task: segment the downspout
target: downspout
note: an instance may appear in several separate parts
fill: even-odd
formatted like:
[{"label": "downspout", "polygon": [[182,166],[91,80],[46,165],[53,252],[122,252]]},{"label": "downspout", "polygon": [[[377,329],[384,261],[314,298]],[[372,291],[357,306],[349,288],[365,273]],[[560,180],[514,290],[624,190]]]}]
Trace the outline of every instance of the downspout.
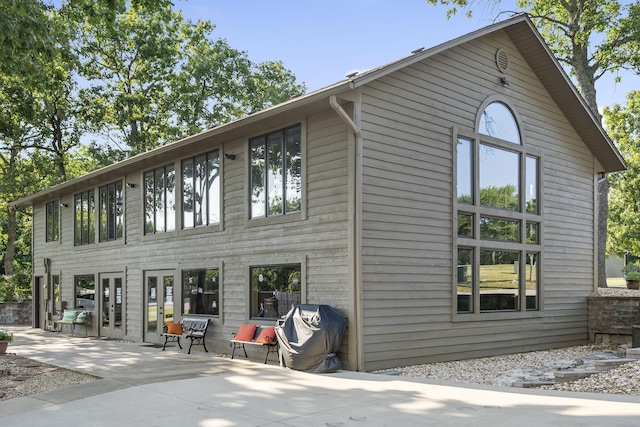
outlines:
[{"label": "downspout", "polygon": [[353,255],[353,270],[350,278],[353,284],[353,299],[351,307],[355,318],[350,320],[350,330],[355,330],[355,369],[359,371],[364,370],[362,321],[363,317],[362,308],[362,291],[361,254],[362,250],[360,238],[361,234],[361,210],[360,206],[361,200],[360,196],[362,187],[361,166],[362,137],[360,128],[338,103],[335,94],[329,97],[329,104],[345,123],[354,136],[354,148],[351,152],[353,156],[349,164],[352,175],[353,191],[353,197],[350,198],[351,204],[349,208],[350,214],[350,222],[352,226],[349,239]]},{"label": "downspout", "polygon": [[[330,105],[350,128],[356,139],[361,139],[361,134],[360,130],[356,124],[351,118],[337,102],[337,99],[335,95],[331,95],[329,99]],[[359,144],[356,145],[359,147]]]}]

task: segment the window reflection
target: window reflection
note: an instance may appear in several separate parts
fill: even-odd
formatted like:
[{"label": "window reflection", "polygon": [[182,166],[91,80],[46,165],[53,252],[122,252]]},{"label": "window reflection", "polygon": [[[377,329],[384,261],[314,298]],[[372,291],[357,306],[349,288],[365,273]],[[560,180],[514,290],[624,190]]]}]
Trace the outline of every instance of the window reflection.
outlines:
[{"label": "window reflection", "polygon": [[473,214],[459,213],[457,217],[458,225],[458,236],[473,238]]},{"label": "window reflection", "polygon": [[277,319],[284,315],[294,306],[301,303],[301,289],[302,283],[301,264],[291,264],[289,265],[280,265],[258,266],[251,268],[251,294],[250,301],[252,318],[264,318]]},{"label": "window reflection", "polygon": [[458,248],[457,275],[457,309],[458,313],[464,313],[473,312],[473,249],[467,248]]},{"label": "window reflection", "polygon": [[519,254],[515,252],[485,250],[480,251],[480,275],[479,279],[480,287],[480,311],[511,311],[519,309]]},{"label": "window reflection", "polygon": [[478,128],[479,133],[501,139],[518,144],[521,144],[520,136],[518,126],[511,110],[504,104],[500,102],[493,102],[486,107],[481,116]]},{"label": "window reflection", "polygon": [[296,212],[300,212],[301,206],[302,183],[301,164],[301,129],[300,124],[289,128],[277,131],[251,140],[250,145],[251,167],[251,218],[275,216]]},{"label": "window reflection", "polygon": [[539,276],[539,253],[527,253],[525,277],[526,285],[526,310],[539,310],[538,288],[539,284],[538,278]]},{"label": "window reflection", "polygon": [[529,244],[537,244],[539,243],[539,239],[538,237],[539,233],[538,229],[538,225],[537,223],[533,223],[527,222],[526,225],[526,243]]},{"label": "window reflection", "polygon": [[479,156],[480,164],[479,179],[480,177],[480,204],[486,206],[517,211],[519,210],[519,172],[520,168],[519,161],[519,154],[484,144],[480,144]]},{"label": "window reflection", "polygon": [[457,199],[458,203],[473,204],[472,191],[472,158],[472,144],[471,140],[459,138],[457,146]]},{"label": "window reflection", "polygon": [[520,222],[517,220],[510,220],[487,217],[480,217],[480,238],[486,240],[494,240],[514,242],[520,241],[519,234],[520,226],[519,228]]},{"label": "window reflection", "polygon": [[536,214],[538,213],[538,189],[537,185],[538,179],[538,159],[534,157],[526,156],[526,187],[525,192],[526,212]]}]

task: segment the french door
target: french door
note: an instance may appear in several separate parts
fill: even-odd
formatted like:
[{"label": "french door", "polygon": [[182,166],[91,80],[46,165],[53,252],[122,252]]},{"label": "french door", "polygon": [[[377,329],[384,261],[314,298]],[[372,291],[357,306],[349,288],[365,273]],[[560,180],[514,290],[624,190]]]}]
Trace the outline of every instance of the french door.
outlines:
[{"label": "french door", "polygon": [[[149,342],[160,343],[164,325],[166,323],[174,321],[175,270],[163,270],[159,271],[149,271],[145,272],[145,285],[144,308],[145,312],[144,321],[144,341]],[[179,309],[179,304],[175,306]]]},{"label": "french door", "polygon": [[98,308],[94,313],[98,318],[99,330],[99,336],[120,339],[124,338],[125,330],[126,310],[125,299],[125,286],[122,273],[111,273],[109,274],[100,274],[100,286]]}]

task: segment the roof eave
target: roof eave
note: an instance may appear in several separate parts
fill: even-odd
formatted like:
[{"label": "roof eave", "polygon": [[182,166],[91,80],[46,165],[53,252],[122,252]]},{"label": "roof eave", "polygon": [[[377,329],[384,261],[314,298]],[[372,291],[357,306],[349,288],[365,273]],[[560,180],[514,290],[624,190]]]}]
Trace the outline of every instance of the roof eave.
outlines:
[{"label": "roof eave", "polygon": [[[56,185],[28,196],[20,198],[9,203],[16,206],[27,206],[37,201],[54,198],[58,195],[66,194],[81,186],[85,186],[91,182],[116,171],[121,171],[120,175],[124,176],[131,172],[141,170],[137,166],[143,164],[151,159],[163,156],[169,156],[172,152],[177,151],[186,146],[205,139],[211,138],[238,130],[248,125],[321,101],[329,96],[341,93],[350,88],[348,80],[344,80],[302,96],[295,98],[246,116],[218,127],[206,130],[194,135],[188,136],[173,142],[101,168],[84,175]],[[328,102],[326,108],[330,108]]]}]

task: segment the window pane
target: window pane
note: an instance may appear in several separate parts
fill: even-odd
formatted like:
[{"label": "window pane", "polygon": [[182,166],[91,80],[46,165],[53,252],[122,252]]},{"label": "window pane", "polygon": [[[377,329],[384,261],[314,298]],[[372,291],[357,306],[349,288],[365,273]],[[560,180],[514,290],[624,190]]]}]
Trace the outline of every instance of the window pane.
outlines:
[{"label": "window pane", "polygon": [[147,297],[146,295],[147,303],[147,332],[156,332],[158,327],[158,278],[154,276],[147,277]]},{"label": "window pane", "polygon": [[145,174],[145,234],[153,234],[155,227],[155,214],[154,216],[155,208],[155,197],[154,190],[155,192],[154,175],[151,171]]},{"label": "window pane", "polygon": [[120,240],[123,236],[124,220],[124,208],[123,189],[123,185],[122,181],[115,182],[115,189],[116,217],[115,219],[116,223],[115,225],[116,229],[115,238]]},{"label": "window pane", "polygon": [[101,187],[99,190],[99,210],[100,208],[99,216],[100,220],[99,225],[99,241],[103,242],[108,240],[107,234],[108,230],[108,224],[107,226],[108,218],[108,196],[107,187]]},{"label": "window pane", "polygon": [[289,129],[285,132],[286,148],[286,208],[285,213],[300,211],[301,207],[301,188],[302,184],[301,171],[301,132],[300,127],[296,126],[295,128]]},{"label": "window pane", "polygon": [[500,102],[495,102],[488,105],[483,112],[480,120],[478,132],[482,134],[505,140],[513,143],[520,144],[520,137],[517,123],[510,109],[504,104]]},{"label": "window pane", "polygon": [[208,224],[216,224],[220,222],[220,176],[219,153],[217,150],[208,154],[208,174],[207,178],[208,184],[207,183],[208,197]]},{"label": "window pane", "polygon": [[219,315],[219,274],[218,269],[199,269],[197,270],[183,270],[183,314],[196,314]]},{"label": "window pane", "polygon": [[531,244],[537,244],[539,243],[538,236],[538,228],[539,224],[535,223],[529,223],[529,221],[526,225],[526,243]]},{"label": "window pane", "polygon": [[161,168],[155,170],[155,182],[156,186],[155,195],[155,231],[156,233],[165,231],[165,212],[164,208],[165,204],[165,181],[164,170]]},{"label": "window pane", "polygon": [[80,194],[74,196],[74,202],[75,224],[75,245],[82,245],[82,199]]},{"label": "window pane", "polygon": [[518,192],[519,184],[519,154],[504,150],[481,143],[479,152],[480,170],[479,178],[480,186],[480,205],[516,211],[519,211],[519,196]]},{"label": "window pane", "polygon": [[57,311],[60,310],[60,305],[59,305],[62,300],[60,277],[59,275],[53,275],[51,276],[52,280],[52,285],[54,298],[55,308]]},{"label": "window pane", "polygon": [[88,193],[81,193],[81,219],[82,227],[81,231],[82,237],[82,244],[89,244],[89,204]]},{"label": "window pane", "polygon": [[473,215],[471,214],[459,213],[457,217],[458,225],[458,236],[473,238]]},{"label": "window pane", "polygon": [[57,241],[59,232],[59,208],[60,210],[59,202],[55,201],[46,204],[46,241]]},{"label": "window pane", "polygon": [[79,276],[75,276],[75,304],[74,308],[78,309],[82,308],[86,310],[93,310],[95,306],[95,290],[94,275],[81,275]]},{"label": "window pane", "polygon": [[166,222],[165,231],[171,231],[175,230],[175,204],[176,196],[175,192],[176,178],[175,168],[172,164],[165,167],[165,196],[166,204],[165,203],[166,216],[165,214]]},{"label": "window pane", "polygon": [[516,220],[508,220],[489,217],[480,217],[480,238],[486,240],[495,240],[515,242],[519,242],[520,240],[519,226],[520,222]]},{"label": "window pane", "polygon": [[267,177],[268,211],[268,215],[278,215],[284,213],[283,208],[283,161],[282,152],[283,136],[281,132],[268,135],[268,161],[267,168],[268,172]]},{"label": "window pane", "polygon": [[463,248],[458,248],[457,275],[457,309],[458,313],[473,312],[473,249]]},{"label": "window pane", "polygon": [[538,202],[537,204],[538,196],[538,160],[537,158],[526,156],[526,195],[525,193],[526,201],[526,212],[537,214],[538,212]]},{"label": "window pane", "polygon": [[458,203],[462,203],[473,204],[473,195],[472,191],[473,185],[473,180],[472,175],[473,167],[472,142],[469,140],[459,138],[457,145],[457,199]]},{"label": "window pane", "polygon": [[294,265],[271,266],[251,267],[251,318],[255,317],[276,319],[286,314],[293,306],[301,303],[301,268],[299,263]]},{"label": "window pane", "polygon": [[207,180],[206,179],[206,155],[196,156],[194,163],[194,200],[195,226],[200,226],[204,224],[205,216],[204,210],[207,204],[206,197],[207,194],[206,189]]},{"label": "window pane", "polygon": [[95,199],[94,190],[89,190],[87,199],[88,221],[88,243],[93,244],[95,241],[95,226],[96,222],[95,211]]},{"label": "window pane", "polygon": [[539,265],[539,253],[527,253],[525,278],[526,282],[526,311],[534,311],[539,309],[538,289]]},{"label": "window pane", "polygon": [[174,280],[173,276],[163,276],[164,292],[162,304],[163,309],[164,321],[167,322],[173,322],[175,313],[174,312]]},{"label": "window pane", "polygon": [[116,209],[115,184],[110,184],[107,188],[107,240],[115,240]]},{"label": "window pane", "polygon": [[251,147],[251,218],[264,217],[266,213],[265,167],[265,137],[252,140]]},{"label": "window pane", "polygon": [[189,159],[182,162],[183,199],[183,228],[190,228],[194,227],[194,216],[193,212],[194,200],[194,172],[193,159]]},{"label": "window pane", "polygon": [[480,275],[479,279],[480,301],[480,311],[518,310],[519,306],[518,298],[519,294],[519,254],[516,252],[509,252],[482,250],[480,253]]}]

